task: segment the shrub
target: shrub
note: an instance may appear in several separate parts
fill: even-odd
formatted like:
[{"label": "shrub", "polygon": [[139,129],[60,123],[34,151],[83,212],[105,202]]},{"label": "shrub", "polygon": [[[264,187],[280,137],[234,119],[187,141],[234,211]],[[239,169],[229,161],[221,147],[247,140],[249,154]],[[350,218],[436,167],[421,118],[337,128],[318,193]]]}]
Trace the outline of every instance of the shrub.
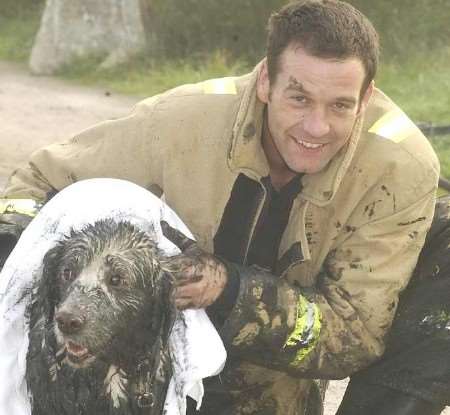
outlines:
[{"label": "shrub", "polygon": [[280,8],[287,0],[229,0],[225,1],[209,0],[151,0],[151,11],[154,17],[153,29],[157,37],[159,52],[169,58],[173,57],[184,58],[194,55],[204,55],[216,50],[227,50],[235,58],[244,58],[254,62],[263,56],[265,44],[265,27],[271,11]]},{"label": "shrub", "polygon": [[[228,50],[232,56],[254,62],[263,56],[265,44],[265,30],[267,21],[272,11],[278,9],[288,2],[287,0],[229,0],[225,1],[211,0],[145,0],[149,3],[153,17],[152,30],[156,35],[158,52],[167,57],[179,57],[184,58],[194,55],[204,55],[216,50]],[[428,52],[448,45],[450,37],[450,0],[376,0],[347,0],[368,16],[380,33],[381,37],[384,57],[403,59],[411,54],[415,55],[421,52]]]}]

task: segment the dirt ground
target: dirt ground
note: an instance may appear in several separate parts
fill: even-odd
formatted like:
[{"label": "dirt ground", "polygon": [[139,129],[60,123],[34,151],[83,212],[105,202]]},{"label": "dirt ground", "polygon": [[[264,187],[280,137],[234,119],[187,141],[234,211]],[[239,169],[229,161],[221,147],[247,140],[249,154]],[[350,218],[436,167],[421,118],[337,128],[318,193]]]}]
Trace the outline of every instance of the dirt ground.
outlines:
[{"label": "dirt ground", "polygon": [[[106,90],[85,88],[47,77],[37,77],[29,75],[26,70],[10,63],[0,62],[0,112],[1,116],[0,131],[0,191],[5,185],[7,176],[19,165],[25,162],[33,151],[47,144],[67,139],[72,135],[100,121],[119,117],[127,114],[138,99],[136,98],[111,94]],[[325,415],[334,415],[345,390],[346,381],[332,382],[327,392]],[[450,415],[449,407],[442,415]]]}]

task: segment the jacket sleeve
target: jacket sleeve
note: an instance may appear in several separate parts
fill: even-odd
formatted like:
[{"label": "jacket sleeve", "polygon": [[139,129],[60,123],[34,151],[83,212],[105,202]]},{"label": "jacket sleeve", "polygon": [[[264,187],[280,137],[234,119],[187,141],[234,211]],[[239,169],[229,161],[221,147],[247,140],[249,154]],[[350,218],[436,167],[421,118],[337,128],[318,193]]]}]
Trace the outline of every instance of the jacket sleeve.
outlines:
[{"label": "jacket sleeve", "polygon": [[[413,271],[427,232],[431,224],[434,208],[434,190],[414,203],[392,215],[369,222],[356,231],[328,256],[314,291],[308,292],[259,268],[236,266],[235,270],[241,275],[240,291],[235,305],[220,332],[230,354],[261,365],[303,377],[324,378],[343,378],[363,367],[382,355],[384,348],[384,337],[391,324],[397,305],[399,292],[405,287]],[[356,248],[361,255],[357,262],[350,263],[347,254]]]},{"label": "jacket sleeve", "polygon": [[160,151],[155,144],[153,129],[153,120],[152,113],[159,97],[153,97],[138,103],[129,116],[120,119],[103,122],[80,133],[66,142],[51,145],[33,153],[27,166],[16,170],[10,178],[5,191],[5,196],[10,199],[30,199],[40,202],[45,202],[50,195],[77,181],[90,178],[103,177],[126,179],[145,187],[158,182],[161,169],[158,164],[161,157],[154,153]]}]

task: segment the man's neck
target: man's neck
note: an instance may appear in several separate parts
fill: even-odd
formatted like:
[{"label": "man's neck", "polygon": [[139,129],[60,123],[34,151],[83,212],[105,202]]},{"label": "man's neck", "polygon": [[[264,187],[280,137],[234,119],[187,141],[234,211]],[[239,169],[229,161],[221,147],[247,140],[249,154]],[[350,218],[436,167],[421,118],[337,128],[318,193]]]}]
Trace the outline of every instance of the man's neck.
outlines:
[{"label": "man's neck", "polygon": [[267,126],[267,120],[265,120],[263,127],[261,141],[264,152],[268,163],[271,182],[273,186],[278,191],[299,174],[291,170],[284,161],[274,143],[273,139]]},{"label": "man's neck", "polygon": [[273,187],[278,191],[284,187],[286,185],[293,179],[299,174],[289,170],[288,172],[282,172],[278,173],[271,170],[270,171],[270,179]]}]

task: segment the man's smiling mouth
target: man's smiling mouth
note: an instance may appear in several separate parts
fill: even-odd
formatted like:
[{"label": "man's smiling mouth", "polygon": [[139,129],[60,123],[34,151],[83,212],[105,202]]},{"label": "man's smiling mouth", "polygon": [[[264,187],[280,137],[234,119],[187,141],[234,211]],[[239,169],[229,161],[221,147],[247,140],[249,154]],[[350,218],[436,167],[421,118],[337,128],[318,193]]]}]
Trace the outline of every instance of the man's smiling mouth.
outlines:
[{"label": "man's smiling mouth", "polygon": [[295,142],[305,148],[313,150],[322,148],[327,144],[321,143],[312,143],[298,139],[295,139],[294,137]]}]

